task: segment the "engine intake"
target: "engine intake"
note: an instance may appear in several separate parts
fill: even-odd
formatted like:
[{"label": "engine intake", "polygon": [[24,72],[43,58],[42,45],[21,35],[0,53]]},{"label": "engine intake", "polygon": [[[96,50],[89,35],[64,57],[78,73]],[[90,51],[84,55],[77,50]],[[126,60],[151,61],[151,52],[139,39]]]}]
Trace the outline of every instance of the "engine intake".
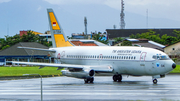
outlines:
[{"label": "engine intake", "polygon": [[90,70],[89,72],[89,76],[94,76],[95,72],[94,70]]},{"label": "engine intake", "polygon": [[61,71],[64,76],[73,77],[77,78],[86,79],[93,77],[95,75],[95,71],[92,69],[87,69],[85,70],[77,71],[63,70]]}]

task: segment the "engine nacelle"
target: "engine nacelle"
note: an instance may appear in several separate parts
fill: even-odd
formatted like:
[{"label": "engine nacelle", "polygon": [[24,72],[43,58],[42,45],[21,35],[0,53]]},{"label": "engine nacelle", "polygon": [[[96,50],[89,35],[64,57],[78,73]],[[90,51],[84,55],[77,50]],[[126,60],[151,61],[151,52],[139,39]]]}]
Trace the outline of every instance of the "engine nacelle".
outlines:
[{"label": "engine nacelle", "polygon": [[95,75],[95,71],[92,69],[85,69],[87,70],[76,71],[70,70],[72,71],[68,70],[63,70],[61,71],[64,76],[73,77],[83,79],[88,79],[94,76]]}]

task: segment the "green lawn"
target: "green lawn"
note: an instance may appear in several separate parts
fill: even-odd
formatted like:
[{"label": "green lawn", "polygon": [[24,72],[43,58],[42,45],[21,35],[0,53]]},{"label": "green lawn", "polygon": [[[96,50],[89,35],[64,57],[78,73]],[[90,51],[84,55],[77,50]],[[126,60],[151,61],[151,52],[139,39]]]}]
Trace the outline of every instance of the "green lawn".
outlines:
[{"label": "green lawn", "polygon": [[176,68],[172,71],[169,73],[180,73],[180,65],[176,65]]},{"label": "green lawn", "polygon": [[[61,71],[60,73],[61,70],[57,70],[56,71],[57,67],[45,67],[41,69],[37,69],[40,67],[0,67],[0,77],[11,76],[23,76],[23,74],[39,74],[43,76],[44,74],[44,76],[47,75],[62,75]],[[175,67],[177,68],[170,72],[171,73],[180,73],[180,65],[178,65]]]},{"label": "green lawn", "polygon": [[57,70],[56,71],[57,67],[45,67],[41,69],[37,69],[40,67],[0,67],[0,77],[9,76],[23,76],[23,74],[39,74],[43,76],[44,75],[61,75],[63,74],[59,71],[61,70]]}]

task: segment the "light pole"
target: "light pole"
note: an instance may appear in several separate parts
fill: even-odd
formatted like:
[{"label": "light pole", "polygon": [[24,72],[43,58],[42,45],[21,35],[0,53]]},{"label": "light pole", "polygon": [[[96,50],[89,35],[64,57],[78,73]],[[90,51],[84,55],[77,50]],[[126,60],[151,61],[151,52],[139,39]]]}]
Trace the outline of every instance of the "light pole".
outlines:
[{"label": "light pole", "polygon": [[43,101],[43,94],[42,81],[42,76],[39,74],[23,74],[23,76],[40,76],[41,78],[41,101]]}]

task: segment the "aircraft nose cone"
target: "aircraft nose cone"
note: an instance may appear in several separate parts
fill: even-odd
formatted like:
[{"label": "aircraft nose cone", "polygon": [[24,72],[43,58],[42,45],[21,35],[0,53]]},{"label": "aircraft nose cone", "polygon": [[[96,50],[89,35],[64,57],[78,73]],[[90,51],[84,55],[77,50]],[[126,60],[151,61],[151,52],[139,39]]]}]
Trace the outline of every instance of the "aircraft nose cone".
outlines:
[{"label": "aircraft nose cone", "polygon": [[174,69],[176,68],[176,64],[174,62],[172,65],[173,70]]}]

